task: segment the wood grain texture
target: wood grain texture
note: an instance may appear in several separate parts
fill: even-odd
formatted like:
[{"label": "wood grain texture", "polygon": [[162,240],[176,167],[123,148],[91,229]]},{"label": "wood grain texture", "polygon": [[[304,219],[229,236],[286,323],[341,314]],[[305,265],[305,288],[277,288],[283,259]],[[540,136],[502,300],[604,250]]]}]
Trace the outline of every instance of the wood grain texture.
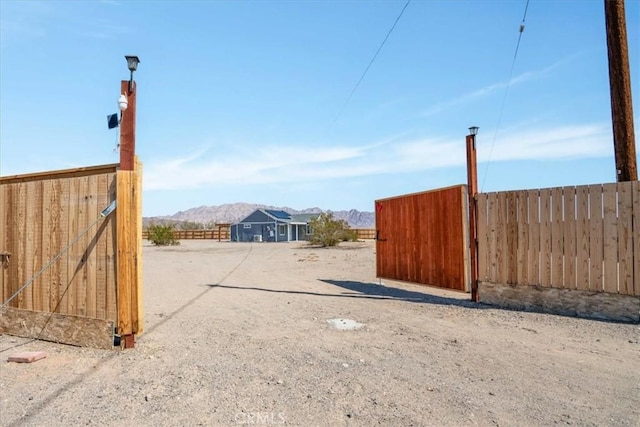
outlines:
[{"label": "wood grain texture", "polygon": [[564,205],[564,225],[563,230],[564,252],[564,288],[571,289],[576,289],[576,274],[577,270],[576,257],[577,246],[576,223],[576,191],[575,187],[566,187],[563,189]]},{"label": "wood grain texture", "polygon": [[539,190],[527,190],[528,200],[529,207],[528,205],[529,237],[528,244],[529,248],[527,260],[529,265],[528,269],[529,273],[529,284],[535,285],[540,284],[540,194]]},{"label": "wood grain texture", "polygon": [[496,265],[497,281],[501,283],[506,283],[508,280],[508,262],[509,256],[508,239],[507,235],[509,231],[507,223],[507,192],[497,193],[496,216],[497,225],[496,236],[496,258],[495,256]]},{"label": "wood grain texture", "polygon": [[[41,181],[42,188],[41,209],[42,207],[41,215],[39,219],[41,223],[40,232],[42,248],[42,253],[40,265],[44,267],[54,258],[51,255],[52,247],[53,231],[55,227],[52,222],[53,212],[53,200],[55,193],[54,180]],[[43,272],[41,276],[42,283],[40,287],[42,294],[41,304],[38,308],[38,310],[46,312],[52,311],[54,307],[51,300],[51,295],[54,278],[53,277],[54,270],[52,265]]]},{"label": "wood grain texture", "polygon": [[443,287],[463,291],[469,291],[468,277],[466,270],[464,251],[469,249],[465,247],[463,216],[466,212],[461,195],[461,185],[444,189],[384,199],[376,201],[376,227],[379,237],[376,246],[376,265],[378,277]]},{"label": "wood grain texture", "polygon": [[131,249],[132,242],[131,229],[132,228],[130,211],[133,206],[131,186],[133,172],[129,171],[117,171],[117,194],[118,206],[116,210],[116,226],[117,256],[116,260],[117,274],[117,323],[118,333],[123,336],[133,334],[133,329],[131,312],[132,308],[132,283],[134,279],[134,255]]},{"label": "wood grain texture", "polygon": [[478,280],[485,280],[489,277],[488,266],[488,257],[489,253],[488,246],[488,235],[489,235],[487,222],[488,196],[485,194],[477,194],[477,208],[478,214],[477,218],[478,234]]},{"label": "wood grain texture", "polygon": [[97,318],[97,295],[99,284],[97,281],[97,247],[99,236],[96,232],[99,231],[98,224],[93,223],[99,218],[99,212],[102,208],[98,208],[98,175],[87,176],[87,184],[85,196],[85,222],[88,227],[94,224],[92,228],[86,236],[85,241],[85,250],[84,254],[85,262],[85,281],[86,285],[85,292],[85,316],[92,318]]},{"label": "wood grain texture", "polygon": [[563,188],[558,186],[551,191],[551,219],[552,223],[551,228],[551,286],[560,288],[564,287],[564,235],[563,231],[564,225],[564,211]]},{"label": "wood grain texture", "polygon": [[603,248],[604,244],[603,239],[603,218],[602,185],[589,185],[589,231],[590,235],[589,248],[589,290],[598,291],[603,291]]},{"label": "wood grain texture", "polygon": [[7,193],[1,185],[0,187],[0,255],[0,281],[0,303],[4,303],[10,296],[8,285],[7,271],[11,256],[7,249],[9,247],[8,242],[8,212],[9,214]]},{"label": "wood grain texture", "polygon": [[61,178],[57,180],[60,184],[60,199],[59,210],[60,220],[59,224],[60,236],[59,242],[60,246],[53,251],[54,255],[62,254],[59,259],[60,273],[59,285],[57,293],[58,297],[56,304],[55,312],[63,314],[75,314],[69,310],[69,306],[68,302],[69,298],[67,291],[70,284],[70,277],[68,273],[69,257],[68,252],[61,253],[68,247],[70,242],[69,237],[69,227],[70,217],[73,211],[71,205],[72,199],[70,192],[70,183],[74,178]]},{"label": "wood grain texture", "polygon": [[[108,287],[107,264],[108,250],[106,234],[108,219],[104,219],[97,225],[95,249],[95,281],[96,285],[95,294],[95,317],[102,319],[107,318],[107,298],[106,296]],[[99,211],[110,204],[109,189],[109,181],[107,175],[97,175],[96,186],[97,204]]]},{"label": "wood grain texture", "polygon": [[[112,213],[103,221],[104,227],[104,235],[107,250],[106,263],[107,286],[106,289],[106,308],[105,319],[117,320],[117,264],[116,260],[117,254],[117,210],[120,208],[116,208],[116,211]],[[118,184],[115,179],[109,182],[109,194],[110,202],[117,199],[116,189]]]},{"label": "wood grain texture", "polygon": [[50,313],[5,307],[0,311],[0,333],[17,336],[79,346],[106,349],[112,349],[114,341],[114,322],[109,320],[95,319],[56,313]]},{"label": "wood grain texture", "polygon": [[67,254],[67,281],[65,289],[66,302],[67,304],[65,313],[74,314],[78,313],[78,309],[76,297],[78,290],[79,274],[82,267],[81,259],[82,255],[82,243],[77,242],[73,243],[78,236],[80,231],[79,224],[79,200],[80,179],[69,179],[69,195],[68,228],[66,243],[69,247]]},{"label": "wood grain texture", "polygon": [[[14,264],[17,268],[17,273],[14,277],[17,279],[13,281],[12,295],[19,291],[25,283],[27,272],[26,268],[27,256],[27,249],[26,220],[27,200],[26,183],[16,183],[16,193],[18,198],[16,203],[17,213],[15,217],[14,224],[16,231],[17,246],[16,257],[14,257]],[[31,308],[30,297],[31,289],[24,289],[17,294],[17,307]]]},{"label": "wood grain texture", "polygon": [[512,191],[507,193],[506,201],[507,203],[507,227],[506,240],[507,254],[506,258],[507,264],[507,283],[517,283],[517,276],[518,264],[517,260],[518,250],[518,231],[517,208],[517,193]]},{"label": "wood grain texture", "polygon": [[136,227],[135,233],[136,245],[136,282],[137,299],[134,323],[136,334],[139,335],[143,333],[144,329],[143,284],[143,260],[142,237],[142,230],[143,226],[142,221],[143,196],[142,187],[143,183],[142,179],[143,175],[143,166],[136,156],[136,165],[135,169],[136,179],[135,187],[136,201],[135,217]]},{"label": "wood grain texture", "polygon": [[[633,268],[634,254],[633,245],[634,241],[633,226],[633,186],[625,185],[618,185],[617,209],[618,213],[617,228],[617,248],[619,267],[619,276],[618,289],[621,294],[634,295],[633,288],[634,266]],[[640,240],[636,232],[636,240]],[[636,256],[640,256],[636,251]]]},{"label": "wood grain texture", "polygon": [[590,250],[590,237],[589,214],[589,186],[578,186],[576,189],[576,206],[577,210],[576,235],[577,242],[576,247],[577,252],[576,257],[576,285],[577,289],[588,290],[590,281],[590,262],[589,258]]},{"label": "wood grain texture", "polygon": [[552,246],[552,232],[551,209],[551,189],[542,189],[540,192],[540,275],[540,285],[547,287],[551,286],[552,279],[551,270]]},{"label": "wood grain texture", "polygon": [[517,207],[517,216],[516,220],[517,224],[517,251],[516,255],[517,271],[516,283],[525,284],[529,284],[529,265],[528,261],[529,255],[529,201],[527,191],[516,191]]},{"label": "wood grain texture", "polygon": [[633,229],[631,234],[633,237],[633,242],[634,264],[633,295],[640,295],[640,181],[631,182],[632,202]]},{"label": "wood grain texture", "polygon": [[603,185],[603,276],[603,291],[611,293],[618,293],[618,205],[617,201],[618,185],[614,183]]}]

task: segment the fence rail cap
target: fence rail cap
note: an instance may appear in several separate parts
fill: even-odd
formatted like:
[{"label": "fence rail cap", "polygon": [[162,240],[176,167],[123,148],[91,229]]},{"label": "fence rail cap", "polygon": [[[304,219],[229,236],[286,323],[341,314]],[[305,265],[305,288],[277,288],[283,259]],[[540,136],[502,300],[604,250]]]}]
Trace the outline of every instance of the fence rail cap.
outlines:
[{"label": "fence rail cap", "polygon": [[32,173],[7,176],[0,176],[0,184],[8,184],[12,183],[46,179],[65,178],[98,174],[116,172],[120,164],[107,164],[105,165],[101,165],[77,168]]}]

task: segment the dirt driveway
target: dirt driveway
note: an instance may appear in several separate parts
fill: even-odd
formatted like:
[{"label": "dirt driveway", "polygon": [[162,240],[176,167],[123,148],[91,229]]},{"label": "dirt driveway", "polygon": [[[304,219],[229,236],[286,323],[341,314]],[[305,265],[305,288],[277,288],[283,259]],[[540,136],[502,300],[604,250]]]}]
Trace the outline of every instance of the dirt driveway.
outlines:
[{"label": "dirt driveway", "polygon": [[[0,335],[0,419],[2,425],[75,425],[182,426],[193,425],[396,426],[491,425],[520,426],[564,424],[586,426],[640,426],[640,331],[638,326],[496,309],[468,302],[468,295],[376,279],[374,242],[356,243],[333,249],[308,248],[298,244],[238,243],[184,240],[180,246],[160,248],[144,246],[144,271],[145,333],[139,338],[135,349],[120,351],[91,350]],[[21,350],[45,350],[49,357],[31,364],[6,363],[7,356]],[[349,331],[336,327],[361,326]]]}]

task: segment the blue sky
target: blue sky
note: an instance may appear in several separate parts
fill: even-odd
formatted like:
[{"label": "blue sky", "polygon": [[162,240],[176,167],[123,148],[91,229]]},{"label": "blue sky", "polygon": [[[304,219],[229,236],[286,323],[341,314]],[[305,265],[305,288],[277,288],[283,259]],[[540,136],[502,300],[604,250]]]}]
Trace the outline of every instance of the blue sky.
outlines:
[{"label": "blue sky", "polygon": [[[374,200],[466,182],[465,136],[470,125],[480,126],[477,142],[481,191],[490,191],[615,182],[603,0],[530,0],[524,31],[508,89],[511,67],[526,0],[412,0],[349,103],[344,103],[407,1],[0,1],[0,176],[118,162],[117,130],[107,130],[106,115],[117,111],[120,80],[129,79],[124,54],[138,54],[137,152],[144,165],[144,216],[167,215],[196,206],[240,202],[307,208],[373,210]],[[640,1],[625,2],[636,128],[639,133]]]}]

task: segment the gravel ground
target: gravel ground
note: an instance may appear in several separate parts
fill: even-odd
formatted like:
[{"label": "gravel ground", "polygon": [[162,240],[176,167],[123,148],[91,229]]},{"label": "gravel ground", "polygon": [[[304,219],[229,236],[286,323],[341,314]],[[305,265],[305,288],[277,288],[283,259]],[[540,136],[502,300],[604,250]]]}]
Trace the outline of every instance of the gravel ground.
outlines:
[{"label": "gravel ground", "polygon": [[[144,247],[144,277],[145,333],[139,337],[135,349],[106,351],[0,336],[0,421],[3,426],[111,425],[162,426],[221,425],[364,426],[381,425],[404,426],[547,426],[555,424],[589,426],[640,426],[640,330],[638,326],[498,309],[469,302],[469,295],[375,278],[375,243],[360,242],[329,249],[311,248],[297,243],[259,244],[184,240],[179,247]],[[49,357],[30,364],[8,363],[11,353],[44,350]],[[351,320],[358,329],[343,330],[335,327],[351,325],[337,318]]]}]

